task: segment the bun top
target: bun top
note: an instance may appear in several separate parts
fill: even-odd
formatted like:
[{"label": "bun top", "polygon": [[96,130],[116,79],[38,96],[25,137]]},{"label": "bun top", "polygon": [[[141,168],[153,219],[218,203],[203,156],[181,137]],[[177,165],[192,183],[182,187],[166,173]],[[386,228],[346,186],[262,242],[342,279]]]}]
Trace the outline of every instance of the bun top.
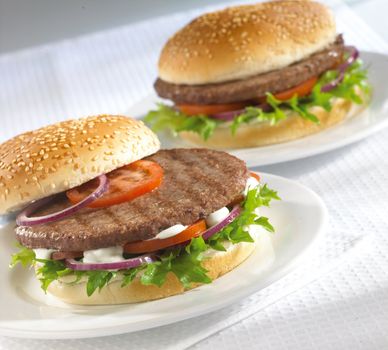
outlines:
[{"label": "bun top", "polygon": [[59,193],[86,182],[102,174],[145,157],[158,151],[161,145],[155,134],[140,121],[122,116],[101,115],[82,119],[66,121],[21,134],[0,145],[0,214],[7,213],[21,208],[30,202],[54,194]]},{"label": "bun top", "polygon": [[335,41],[336,35],[335,21],[332,12],[324,5],[313,1],[299,0],[285,1],[281,0],[252,5],[238,6],[200,16],[187,25],[170,38],[164,47],[159,60],[159,77],[166,82],[177,84],[206,84],[241,79],[251,76],[282,68],[301,60],[322,49]]}]

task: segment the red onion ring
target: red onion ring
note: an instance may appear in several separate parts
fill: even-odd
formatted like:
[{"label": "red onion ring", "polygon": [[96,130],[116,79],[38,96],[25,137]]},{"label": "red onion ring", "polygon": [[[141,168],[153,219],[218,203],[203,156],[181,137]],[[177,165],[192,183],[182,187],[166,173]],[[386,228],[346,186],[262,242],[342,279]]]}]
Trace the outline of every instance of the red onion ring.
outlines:
[{"label": "red onion ring", "polygon": [[353,46],[346,46],[345,49],[349,54],[349,56],[345,61],[345,62],[341,64],[338,68],[339,70],[343,71],[345,70],[351,65],[359,58],[359,54],[360,54],[357,48]]},{"label": "red onion ring", "polygon": [[223,229],[223,228],[231,223],[237,217],[241,214],[241,206],[237,205],[233,207],[233,208],[227,217],[219,223],[213,226],[208,229],[201,235],[204,240],[208,239]]},{"label": "red onion ring", "polygon": [[[208,116],[214,119],[217,119],[225,121],[231,121],[236,117],[240,115],[245,112],[246,108],[243,109],[235,110],[210,115]],[[268,111],[272,108],[271,107],[269,104],[265,103],[264,104],[258,105],[253,105],[252,107],[260,108],[264,111]]]},{"label": "red onion ring", "polygon": [[[227,217],[219,223],[213,226],[208,229],[201,235],[204,240],[208,239],[220,231],[226,226],[232,222],[235,218],[241,214],[241,212],[242,208],[238,205],[236,205],[231,211]],[[180,247],[184,248],[186,246],[192,241],[190,240],[167,248],[165,249],[171,249],[175,248]]]},{"label": "red onion ring", "polygon": [[224,121],[229,121],[233,120],[236,116],[240,115],[245,112],[245,108],[243,109],[236,110],[224,112],[216,114],[210,115],[208,116],[214,119],[216,119]]},{"label": "red onion ring", "polygon": [[34,217],[28,217],[33,213],[43,206],[54,199],[58,195],[55,195],[41,199],[31,204],[26,208],[17,216],[16,221],[17,225],[22,226],[33,226],[43,224],[60,220],[74,213],[94,201],[105,193],[108,187],[108,180],[105,174],[98,176],[99,184],[95,191],[78,203],[62,210],[58,212],[52,213],[44,216]]},{"label": "red onion ring", "polygon": [[359,51],[353,46],[348,46],[344,49],[349,53],[349,56],[346,61],[339,66],[338,66],[337,70],[339,74],[338,75],[336,79],[325,85],[321,88],[321,92],[329,92],[338,86],[343,80],[345,75],[346,69],[358,59],[359,55]]},{"label": "red onion ring", "polygon": [[65,265],[69,268],[73,270],[79,271],[100,270],[119,270],[126,269],[135,268],[143,264],[149,264],[158,260],[155,256],[149,254],[145,254],[134,258],[128,259],[122,261],[105,263],[85,263],[78,261],[74,259],[65,259]]}]

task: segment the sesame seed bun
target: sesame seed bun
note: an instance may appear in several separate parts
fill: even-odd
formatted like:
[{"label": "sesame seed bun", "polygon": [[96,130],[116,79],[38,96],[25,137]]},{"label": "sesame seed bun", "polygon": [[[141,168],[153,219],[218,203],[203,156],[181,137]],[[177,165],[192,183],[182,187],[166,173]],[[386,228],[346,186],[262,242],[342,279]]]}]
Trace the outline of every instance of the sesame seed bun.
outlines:
[{"label": "sesame seed bun", "polygon": [[324,48],[335,41],[336,35],[336,26],[332,12],[325,5],[312,1],[276,1],[228,8],[224,10],[206,14],[199,17],[187,25],[168,40],[161,53],[159,61],[159,77],[163,80],[170,83],[191,85],[215,83],[247,78],[251,76],[283,68],[295,62],[299,61]]},{"label": "sesame seed bun", "polygon": [[48,126],[16,136],[0,145],[0,214],[8,213],[19,209],[31,202],[69,189],[91,180],[101,174],[109,172],[117,168],[143,158],[158,151],[160,144],[155,134],[140,121],[121,116],[102,115],[75,120],[70,120]]},{"label": "sesame seed bun", "polygon": [[321,124],[316,124],[308,120],[303,119],[300,115],[292,111],[287,111],[288,117],[274,125],[267,122],[261,123],[241,125],[237,130],[236,134],[232,135],[229,126],[218,127],[209,139],[205,141],[195,133],[189,132],[182,132],[179,134],[181,138],[197,146],[209,147],[216,149],[232,149],[256,147],[286,142],[307,136],[322,131],[351,117],[361,112],[366,106],[366,104],[358,105],[342,98],[337,98],[332,100],[332,110],[329,112],[320,107],[313,107],[309,111],[319,118]]},{"label": "sesame seed bun", "polygon": [[[121,278],[117,277],[100,291],[96,291],[92,296],[88,297],[86,291],[86,281],[81,281],[76,284],[65,283],[75,280],[71,275],[68,281],[65,277],[60,281],[54,281],[49,285],[48,292],[66,303],[84,305],[105,305],[134,303],[155,300],[183,293],[186,291],[176,276],[170,272],[167,276],[165,283],[160,287],[153,285],[143,285],[138,275],[128,286],[121,288]],[[243,262],[258,248],[257,256],[264,260],[271,254],[273,248],[270,237],[266,234],[262,234],[256,241],[256,243],[240,243],[233,246],[225,252],[219,252],[213,255],[208,259],[204,260],[202,264],[205,269],[208,270],[208,276],[214,280],[234,269]],[[197,283],[190,286],[194,289],[202,284]]]}]

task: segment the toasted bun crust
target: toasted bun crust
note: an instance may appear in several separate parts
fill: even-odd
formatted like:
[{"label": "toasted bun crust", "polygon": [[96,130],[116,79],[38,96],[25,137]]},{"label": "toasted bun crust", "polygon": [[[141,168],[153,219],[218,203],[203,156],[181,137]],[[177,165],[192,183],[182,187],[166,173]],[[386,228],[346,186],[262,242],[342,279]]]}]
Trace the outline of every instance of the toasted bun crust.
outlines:
[{"label": "toasted bun crust", "polygon": [[214,83],[240,79],[270,71],[282,68],[303,59],[333,43],[336,37],[336,26],[332,12],[324,5],[313,1],[293,0],[284,1],[280,0],[252,5],[238,6],[200,16],[187,25],[170,38],[162,50],[159,62],[159,77],[163,80],[171,83],[192,85]]},{"label": "toasted bun crust", "polygon": [[262,123],[241,125],[237,130],[236,134],[232,135],[229,127],[226,126],[217,128],[212,136],[206,141],[196,134],[191,132],[182,132],[179,134],[181,138],[193,144],[218,149],[232,149],[256,147],[285,142],[300,138],[319,132],[332,126],[342,121],[347,118],[357,114],[367,105],[357,105],[347,100],[339,98],[332,101],[332,109],[329,113],[320,107],[312,107],[311,112],[318,117],[320,121],[319,125],[302,118],[296,113],[289,111],[288,118],[278,122],[275,126],[268,123]]},{"label": "toasted bun crust", "polygon": [[82,119],[66,121],[21,134],[0,145],[0,215],[19,209],[32,201],[58,193],[86,182],[101,174],[106,173],[124,165],[140,159],[158,151],[161,146],[155,134],[140,121],[121,116],[101,115]]},{"label": "toasted bun crust", "polygon": [[[86,293],[86,283],[82,282],[75,285],[70,285],[59,281],[55,281],[51,283],[48,289],[49,293],[67,303],[83,305],[93,305],[120,304],[141,302],[159,299],[183,293],[185,291],[182,285],[174,274],[169,273],[165,283],[160,287],[152,285],[148,286],[141,284],[139,277],[127,286],[121,289],[121,280],[115,280],[99,292],[95,292],[92,296],[88,297]],[[203,266],[208,270],[208,274],[213,280],[232,270],[249,257],[255,249],[256,243],[240,243],[233,246],[225,252],[219,253],[208,259],[203,261]],[[262,249],[263,253],[272,247],[270,238],[266,235],[262,235],[257,242],[258,248]],[[192,288],[198,287],[201,284],[194,284]]]}]

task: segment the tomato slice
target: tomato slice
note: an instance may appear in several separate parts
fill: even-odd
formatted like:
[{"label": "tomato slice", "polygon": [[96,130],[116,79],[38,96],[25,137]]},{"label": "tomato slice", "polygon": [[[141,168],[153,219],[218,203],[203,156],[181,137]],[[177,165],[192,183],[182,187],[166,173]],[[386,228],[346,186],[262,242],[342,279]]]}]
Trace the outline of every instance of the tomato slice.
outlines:
[{"label": "tomato slice", "polygon": [[[200,114],[211,115],[230,111],[242,109],[248,105],[245,101],[240,103],[225,104],[207,105],[188,105],[188,104],[176,106],[179,110],[187,115],[191,116]],[[297,86],[282,92],[273,95],[279,100],[287,100],[291,98],[295,95],[298,95],[298,97],[303,97],[309,95],[316,84],[318,80],[318,77],[314,77],[310,79]],[[266,97],[264,96],[257,99],[261,103],[266,103]]]},{"label": "tomato slice", "polygon": [[297,86],[285,91],[275,94],[273,96],[279,100],[287,100],[291,98],[295,95],[299,97],[303,97],[309,95],[316,84],[318,79],[317,77],[314,77]]},{"label": "tomato slice", "polygon": [[211,115],[225,112],[237,110],[242,109],[248,104],[246,103],[234,103],[232,104],[227,104],[205,105],[177,105],[177,108],[182,112],[187,115],[196,115],[200,114]]},{"label": "tomato slice", "polygon": [[[109,182],[108,190],[99,198],[87,206],[94,208],[106,207],[128,201],[147,193],[159,187],[162,181],[163,175],[163,170],[160,165],[152,161],[144,160],[139,160],[115,170],[107,174]],[[92,180],[66,192],[68,198],[72,204],[78,203],[92,193],[98,186],[97,180]]]},{"label": "tomato slice", "polygon": [[253,172],[250,172],[250,176],[254,178],[258,181],[260,182],[261,180],[260,176],[257,174]]},{"label": "tomato slice", "polygon": [[182,243],[191,239],[191,238],[200,236],[207,229],[206,225],[205,220],[200,220],[195,223],[180,233],[172,237],[164,239],[158,239],[139,241],[128,243],[124,246],[124,252],[133,254],[153,252],[159,250],[164,249],[168,247]]}]

